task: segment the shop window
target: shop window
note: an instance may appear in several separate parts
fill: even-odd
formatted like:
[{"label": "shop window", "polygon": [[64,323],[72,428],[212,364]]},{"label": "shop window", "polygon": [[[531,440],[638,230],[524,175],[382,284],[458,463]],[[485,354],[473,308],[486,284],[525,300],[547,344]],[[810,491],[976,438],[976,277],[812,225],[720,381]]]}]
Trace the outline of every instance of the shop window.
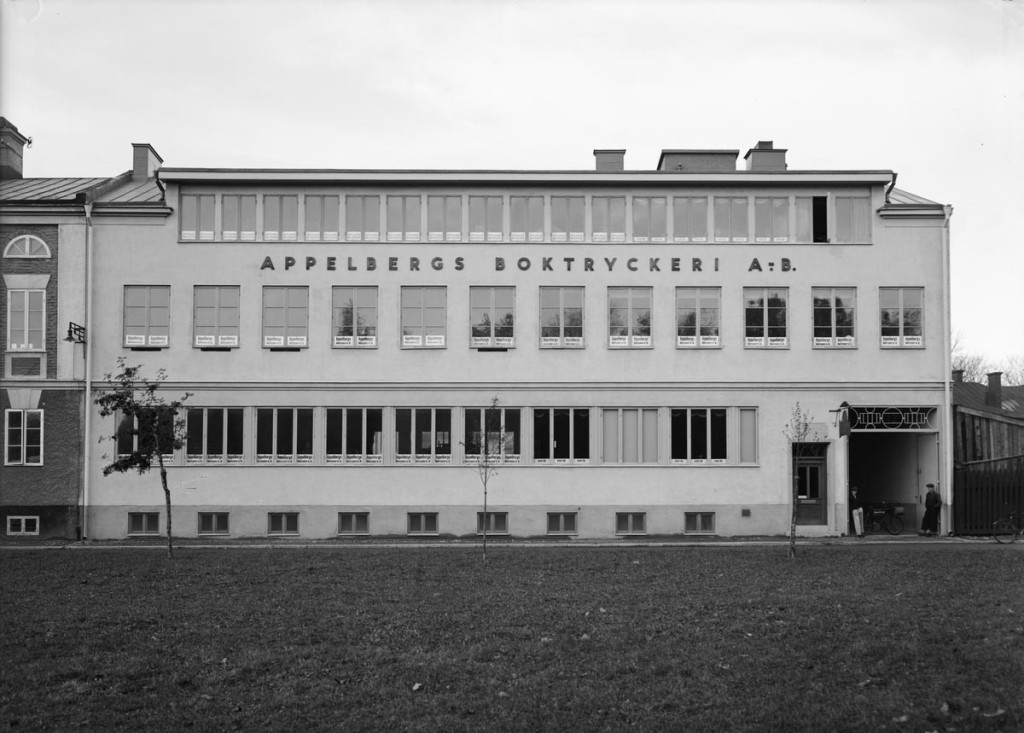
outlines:
[{"label": "shop window", "polygon": [[658,409],[607,408],[603,410],[603,463],[657,463],[659,458],[658,453]]},{"label": "shop window", "polygon": [[706,197],[673,197],[673,241],[684,243],[702,243],[708,241],[708,202]]},{"label": "shop window", "polygon": [[744,288],[745,326],[745,337],[744,344],[746,348],[785,348],[789,347],[788,334],[788,288]]},{"label": "shop window", "polygon": [[514,321],[515,299],[515,287],[470,287],[470,347],[475,348],[510,348],[515,346]]},{"label": "shop window", "polygon": [[828,198],[825,196],[795,197],[796,241],[801,242],[828,243],[828,232],[827,209]]},{"label": "shop window", "polygon": [[534,462],[540,464],[589,464],[590,454],[589,408],[535,408],[533,412],[534,444]]},{"label": "shop window", "polygon": [[256,464],[310,464],[313,460],[313,408],[257,408],[256,413]]},{"label": "shop window", "polygon": [[502,196],[469,196],[469,236],[471,242],[499,242],[503,240],[503,227]]},{"label": "shop window", "polygon": [[123,345],[127,347],[148,348],[148,347],[163,348],[169,346],[170,286],[139,286],[129,285],[124,287]]},{"label": "shop window", "polygon": [[273,535],[297,535],[299,532],[299,513],[280,512],[278,513],[268,513],[268,534]]},{"label": "shop window", "polygon": [[813,314],[813,347],[853,348],[856,346],[855,331],[855,310],[856,288],[812,288]]},{"label": "shop window", "polygon": [[881,332],[881,344],[882,348],[923,347],[923,315],[924,289],[919,287],[894,288],[884,287],[879,289]]},{"label": "shop window", "polygon": [[380,198],[376,196],[346,196],[346,241],[360,241],[375,242],[380,240]]},{"label": "shop window", "polygon": [[625,197],[610,197],[594,196],[591,201],[592,209],[592,241],[597,242],[625,242]]},{"label": "shop window", "polygon": [[308,344],[308,316],[309,288],[304,286],[263,286],[263,335],[262,344],[264,348],[305,348]]},{"label": "shop window", "polygon": [[667,199],[663,197],[633,197],[633,209],[632,232],[634,242],[651,242],[658,243],[667,241]]},{"label": "shop window", "polygon": [[229,514],[226,512],[200,512],[198,515],[198,535],[229,535]]},{"label": "shop window", "polygon": [[266,195],[263,198],[264,215],[263,236],[264,241],[296,241],[298,230],[298,196]]},{"label": "shop window", "polygon": [[194,286],[194,295],[193,342],[195,347],[206,348],[234,348],[239,346],[240,292],[239,286]]},{"label": "shop window", "polygon": [[720,335],[721,303],[721,287],[678,287],[676,293],[677,348],[712,348],[721,346]]},{"label": "shop window", "polygon": [[128,517],[128,522],[129,526],[128,531],[128,535],[155,535],[159,534],[159,513],[155,512],[129,512]]},{"label": "shop window", "polygon": [[381,464],[383,460],[382,438],[383,430],[383,410],[379,408],[371,408],[339,407],[326,409],[326,454],[325,459],[328,464],[350,463],[355,464]]},{"label": "shop window", "polygon": [[684,512],[684,532],[688,534],[715,534],[715,512]]},{"label": "shop window", "polygon": [[407,286],[401,288],[401,314],[402,348],[444,348],[446,344],[446,290],[445,286],[420,287]]},{"label": "shop window", "polygon": [[540,348],[584,348],[584,287],[540,287]]},{"label": "shop window", "polygon": [[777,243],[789,241],[789,197],[755,197],[754,203],[755,209],[755,241],[759,243]]},{"label": "shop window", "polygon": [[180,199],[180,239],[186,241],[212,241],[214,237],[214,217],[215,195],[205,195],[183,194]]},{"label": "shop window", "polygon": [[671,434],[671,457],[673,464],[687,464],[702,465],[727,463],[727,410],[723,408],[673,408],[671,412],[670,424]]},{"label": "shop window", "polygon": [[547,534],[568,535],[577,533],[577,513],[573,512],[549,512],[547,515]]},{"label": "shop window", "polygon": [[45,331],[46,295],[43,289],[8,289],[8,335],[7,342],[9,351],[45,351]]},{"label": "shop window", "polygon": [[4,247],[3,258],[49,258],[51,255],[48,245],[41,239],[33,235],[21,235],[14,238]]},{"label": "shop window", "polygon": [[332,288],[332,318],[333,348],[375,348],[377,344],[378,308],[378,291],[376,286],[355,286],[345,287],[340,286]]},{"label": "shop window", "polygon": [[420,241],[421,219],[421,201],[419,196],[387,196],[386,203],[387,241],[408,241],[413,242]]},{"label": "shop window", "polygon": [[583,242],[585,234],[585,202],[584,197],[551,196],[551,242]]},{"label": "shop window", "polygon": [[462,241],[462,196],[429,196],[427,204],[428,208],[428,241],[437,242],[443,241],[452,242]]},{"label": "shop window", "polygon": [[748,203],[747,197],[713,197],[714,233],[715,242],[722,243],[730,242],[744,243],[749,241]]},{"label": "shop window", "polygon": [[411,512],[407,514],[408,522],[408,534],[413,535],[436,535],[438,532],[438,513]]},{"label": "shop window", "polygon": [[615,533],[618,535],[642,535],[646,534],[646,513],[640,512],[632,512],[630,513],[616,513],[616,518]]},{"label": "shop window", "polygon": [[115,417],[117,424],[115,435],[115,441],[118,459],[126,458],[136,452],[147,456],[154,455],[156,448],[152,445],[156,442],[165,464],[172,461],[175,448],[175,425],[176,413],[167,407],[140,409],[136,414],[118,413]]},{"label": "shop window", "polygon": [[256,237],[256,195],[223,195],[221,199],[222,225],[222,241],[254,241]]},{"label": "shop window", "polygon": [[306,241],[339,241],[339,217],[340,205],[338,196],[331,196],[307,195],[304,199],[304,237]]},{"label": "shop window", "polygon": [[851,197],[837,196],[835,200],[835,215],[836,243],[866,243],[870,241],[870,200],[866,197]]},{"label": "shop window", "polygon": [[35,536],[39,534],[39,516],[14,516],[12,515],[7,517],[6,532],[8,536]]},{"label": "shop window", "polygon": [[395,412],[396,452],[395,461],[400,464],[417,463],[451,463],[451,408],[397,408]]},{"label": "shop window", "polygon": [[244,408],[187,408],[186,415],[187,436],[186,441],[186,463],[227,464],[239,464],[243,462],[244,444]]},{"label": "shop window", "polygon": [[609,348],[644,348],[652,346],[651,325],[652,288],[648,287],[628,288],[624,287],[608,287],[609,327]]},{"label": "shop window", "polygon": [[486,455],[487,461],[511,464],[521,463],[521,412],[519,408],[499,408],[465,408],[464,437],[465,462],[470,463],[479,463]]},{"label": "shop window", "polygon": [[43,465],[43,409],[7,409],[5,413],[5,465],[24,465],[28,466]]},{"label": "shop window", "polygon": [[520,196],[511,196],[510,201],[510,241],[515,242],[542,242],[544,238],[544,198],[539,196],[524,197]]},{"label": "shop window", "polygon": [[365,535],[369,534],[368,520],[369,516],[369,512],[342,512],[338,514],[338,535]]}]

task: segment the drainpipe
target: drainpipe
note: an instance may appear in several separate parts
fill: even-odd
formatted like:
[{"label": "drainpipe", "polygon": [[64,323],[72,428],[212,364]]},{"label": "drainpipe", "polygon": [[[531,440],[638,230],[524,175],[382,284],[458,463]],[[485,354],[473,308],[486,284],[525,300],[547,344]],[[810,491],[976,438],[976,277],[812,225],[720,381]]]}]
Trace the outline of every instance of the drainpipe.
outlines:
[{"label": "drainpipe", "polygon": [[947,534],[953,531],[952,521],[954,516],[952,504],[954,500],[953,491],[953,434],[952,393],[951,318],[950,267],[950,223],[953,207],[949,205],[944,205],[944,222],[942,231],[943,319],[944,378],[942,433],[944,437],[939,480],[940,491],[943,501],[944,520]]},{"label": "drainpipe", "polygon": [[88,539],[88,525],[91,473],[91,423],[92,363],[91,352],[93,339],[91,298],[92,291],[93,240],[92,203],[88,202],[84,206],[86,225],[86,236],[85,247],[86,263],[84,303],[86,336],[84,347],[84,405],[82,503],[82,518],[81,522],[82,540]]}]

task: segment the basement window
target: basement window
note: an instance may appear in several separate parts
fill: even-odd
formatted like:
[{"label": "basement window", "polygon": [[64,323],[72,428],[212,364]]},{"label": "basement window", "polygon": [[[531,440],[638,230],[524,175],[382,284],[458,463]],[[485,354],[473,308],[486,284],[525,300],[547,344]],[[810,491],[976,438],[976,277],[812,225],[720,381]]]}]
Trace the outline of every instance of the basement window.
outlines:
[{"label": "basement window", "polygon": [[7,516],[7,529],[6,534],[9,536],[34,536],[39,534],[39,516]]}]

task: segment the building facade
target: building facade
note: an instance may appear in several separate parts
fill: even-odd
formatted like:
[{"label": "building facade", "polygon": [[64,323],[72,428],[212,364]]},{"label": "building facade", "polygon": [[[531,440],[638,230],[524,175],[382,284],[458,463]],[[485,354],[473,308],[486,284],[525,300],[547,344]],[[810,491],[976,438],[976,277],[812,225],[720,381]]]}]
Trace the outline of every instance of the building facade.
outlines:
[{"label": "building facade", "polygon": [[[92,377],[115,370],[117,357],[168,373],[167,397],[189,392],[186,446],[169,457],[175,534],[186,536],[476,536],[480,530],[517,537],[580,537],[784,534],[795,502],[801,535],[846,534],[848,485],[856,482],[866,500],[899,502],[914,516],[929,482],[949,493],[948,208],[896,189],[892,171],[789,171],[785,152],[762,141],[740,160],[738,150],[664,150],[655,170],[625,170],[624,151],[596,150],[593,171],[270,170],[164,168],[149,146],[146,201],[93,219],[88,357]],[[102,476],[103,457],[129,450],[126,440],[86,446],[82,505],[87,537],[96,539],[160,533],[167,519],[155,476]],[[483,515],[480,462],[497,464]],[[99,417],[90,402],[91,433],[115,433],[118,421]]]}]

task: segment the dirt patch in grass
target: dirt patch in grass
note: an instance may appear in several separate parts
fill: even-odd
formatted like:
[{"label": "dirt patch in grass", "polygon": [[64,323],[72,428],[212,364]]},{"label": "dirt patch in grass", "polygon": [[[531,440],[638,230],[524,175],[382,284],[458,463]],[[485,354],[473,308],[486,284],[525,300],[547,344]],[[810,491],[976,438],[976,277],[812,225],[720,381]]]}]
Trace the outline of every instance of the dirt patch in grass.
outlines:
[{"label": "dirt patch in grass", "polygon": [[804,547],[796,561],[785,560],[785,548],[493,548],[486,566],[470,548],[180,549],[172,562],[147,550],[89,550],[7,551],[0,554],[0,725],[13,730],[69,729],[548,730],[893,730],[1019,730],[1024,728],[1024,553],[995,546]]}]

